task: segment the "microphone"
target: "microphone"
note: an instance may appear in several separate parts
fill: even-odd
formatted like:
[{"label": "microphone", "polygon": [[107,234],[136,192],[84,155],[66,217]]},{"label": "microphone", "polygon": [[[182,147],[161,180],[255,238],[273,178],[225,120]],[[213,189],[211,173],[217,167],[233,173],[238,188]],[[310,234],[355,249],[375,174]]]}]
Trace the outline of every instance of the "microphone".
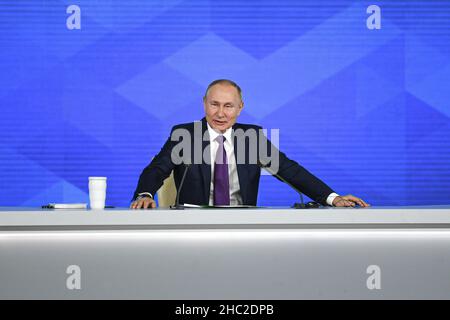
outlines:
[{"label": "microphone", "polygon": [[313,202],[309,202],[306,206],[303,199],[303,195],[301,191],[286,180],[283,178],[278,174],[272,170],[271,170],[267,164],[265,164],[261,163],[258,159],[258,165],[259,167],[264,169],[277,178],[288,185],[300,195],[300,199],[301,203],[294,203],[291,208],[300,209],[305,209],[319,207],[313,205]]},{"label": "microphone", "polygon": [[180,205],[179,200],[180,195],[188,170],[191,164],[185,164],[185,168],[180,184],[178,189],[177,190],[176,201],[175,205],[171,206],[170,205],[170,209],[184,209],[184,205]]}]

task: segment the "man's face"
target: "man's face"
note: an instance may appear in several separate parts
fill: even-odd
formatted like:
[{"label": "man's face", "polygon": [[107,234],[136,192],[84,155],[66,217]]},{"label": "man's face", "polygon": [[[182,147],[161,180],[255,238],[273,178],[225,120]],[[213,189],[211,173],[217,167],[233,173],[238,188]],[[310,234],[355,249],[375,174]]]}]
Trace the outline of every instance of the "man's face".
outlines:
[{"label": "man's face", "polygon": [[236,88],[227,84],[217,84],[210,88],[206,97],[204,100],[204,106],[206,118],[207,121],[212,128],[221,132],[224,132],[235,124],[238,117],[243,107],[243,103]]}]

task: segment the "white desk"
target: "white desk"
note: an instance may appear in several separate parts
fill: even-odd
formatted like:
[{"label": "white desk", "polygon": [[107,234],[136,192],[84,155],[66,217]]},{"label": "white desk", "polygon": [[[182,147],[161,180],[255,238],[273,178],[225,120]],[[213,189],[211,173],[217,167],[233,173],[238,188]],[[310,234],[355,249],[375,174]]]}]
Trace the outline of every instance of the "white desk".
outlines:
[{"label": "white desk", "polygon": [[[0,298],[60,298],[64,299],[95,298],[192,299],[299,299],[320,298],[333,299],[450,298],[450,206],[349,209],[315,209],[301,210],[278,208],[252,209],[164,210],[134,210],[120,209],[101,211],[77,210],[41,210],[21,208],[0,208]],[[67,279],[72,275],[65,272],[70,265],[80,266],[80,290],[67,288]],[[381,284],[381,289],[369,289],[366,282],[370,276],[369,287]]]}]

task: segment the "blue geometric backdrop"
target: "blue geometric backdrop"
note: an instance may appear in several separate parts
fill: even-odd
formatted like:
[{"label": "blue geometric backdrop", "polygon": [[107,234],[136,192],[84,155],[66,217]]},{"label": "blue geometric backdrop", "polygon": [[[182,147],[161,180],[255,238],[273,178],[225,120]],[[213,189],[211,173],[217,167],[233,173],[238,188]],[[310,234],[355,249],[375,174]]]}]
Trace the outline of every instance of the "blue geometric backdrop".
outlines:
[{"label": "blue geometric backdrop", "polygon": [[[450,191],[450,1],[272,0],[209,1],[203,0],[96,0],[62,1],[52,0],[0,0],[0,206],[38,206],[48,202],[87,202],[87,176],[108,176],[108,204],[127,207],[141,171],[159,150],[174,124],[196,120],[203,116],[202,97],[208,83],[217,78],[231,78],[243,88],[245,107],[239,121],[280,129],[280,148],[342,194],[353,193],[376,205],[448,204]],[[272,177],[262,176],[259,205],[289,205],[298,199],[296,193]],[[366,25],[367,7],[372,4],[381,7],[381,29],[369,30]],[[66,9],[73,4],[81,9],[81,29],[68,30]]]}]

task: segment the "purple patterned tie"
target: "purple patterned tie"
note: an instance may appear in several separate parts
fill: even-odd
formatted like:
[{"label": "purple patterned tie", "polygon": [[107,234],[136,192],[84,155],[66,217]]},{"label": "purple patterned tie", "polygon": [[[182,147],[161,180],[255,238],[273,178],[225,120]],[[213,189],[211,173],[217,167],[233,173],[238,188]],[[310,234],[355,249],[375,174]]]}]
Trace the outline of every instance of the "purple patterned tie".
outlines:
[{"label": "purple patterned tie", "polygon": [[227,159],[227,155],[224,146],[224,139],[223,135],[219,135],[216,139],[219,145],[216,156],[214,167],[214,191],[213,189],[214,197],[214,205],[230,205],[229,186],[228,166]]}]

